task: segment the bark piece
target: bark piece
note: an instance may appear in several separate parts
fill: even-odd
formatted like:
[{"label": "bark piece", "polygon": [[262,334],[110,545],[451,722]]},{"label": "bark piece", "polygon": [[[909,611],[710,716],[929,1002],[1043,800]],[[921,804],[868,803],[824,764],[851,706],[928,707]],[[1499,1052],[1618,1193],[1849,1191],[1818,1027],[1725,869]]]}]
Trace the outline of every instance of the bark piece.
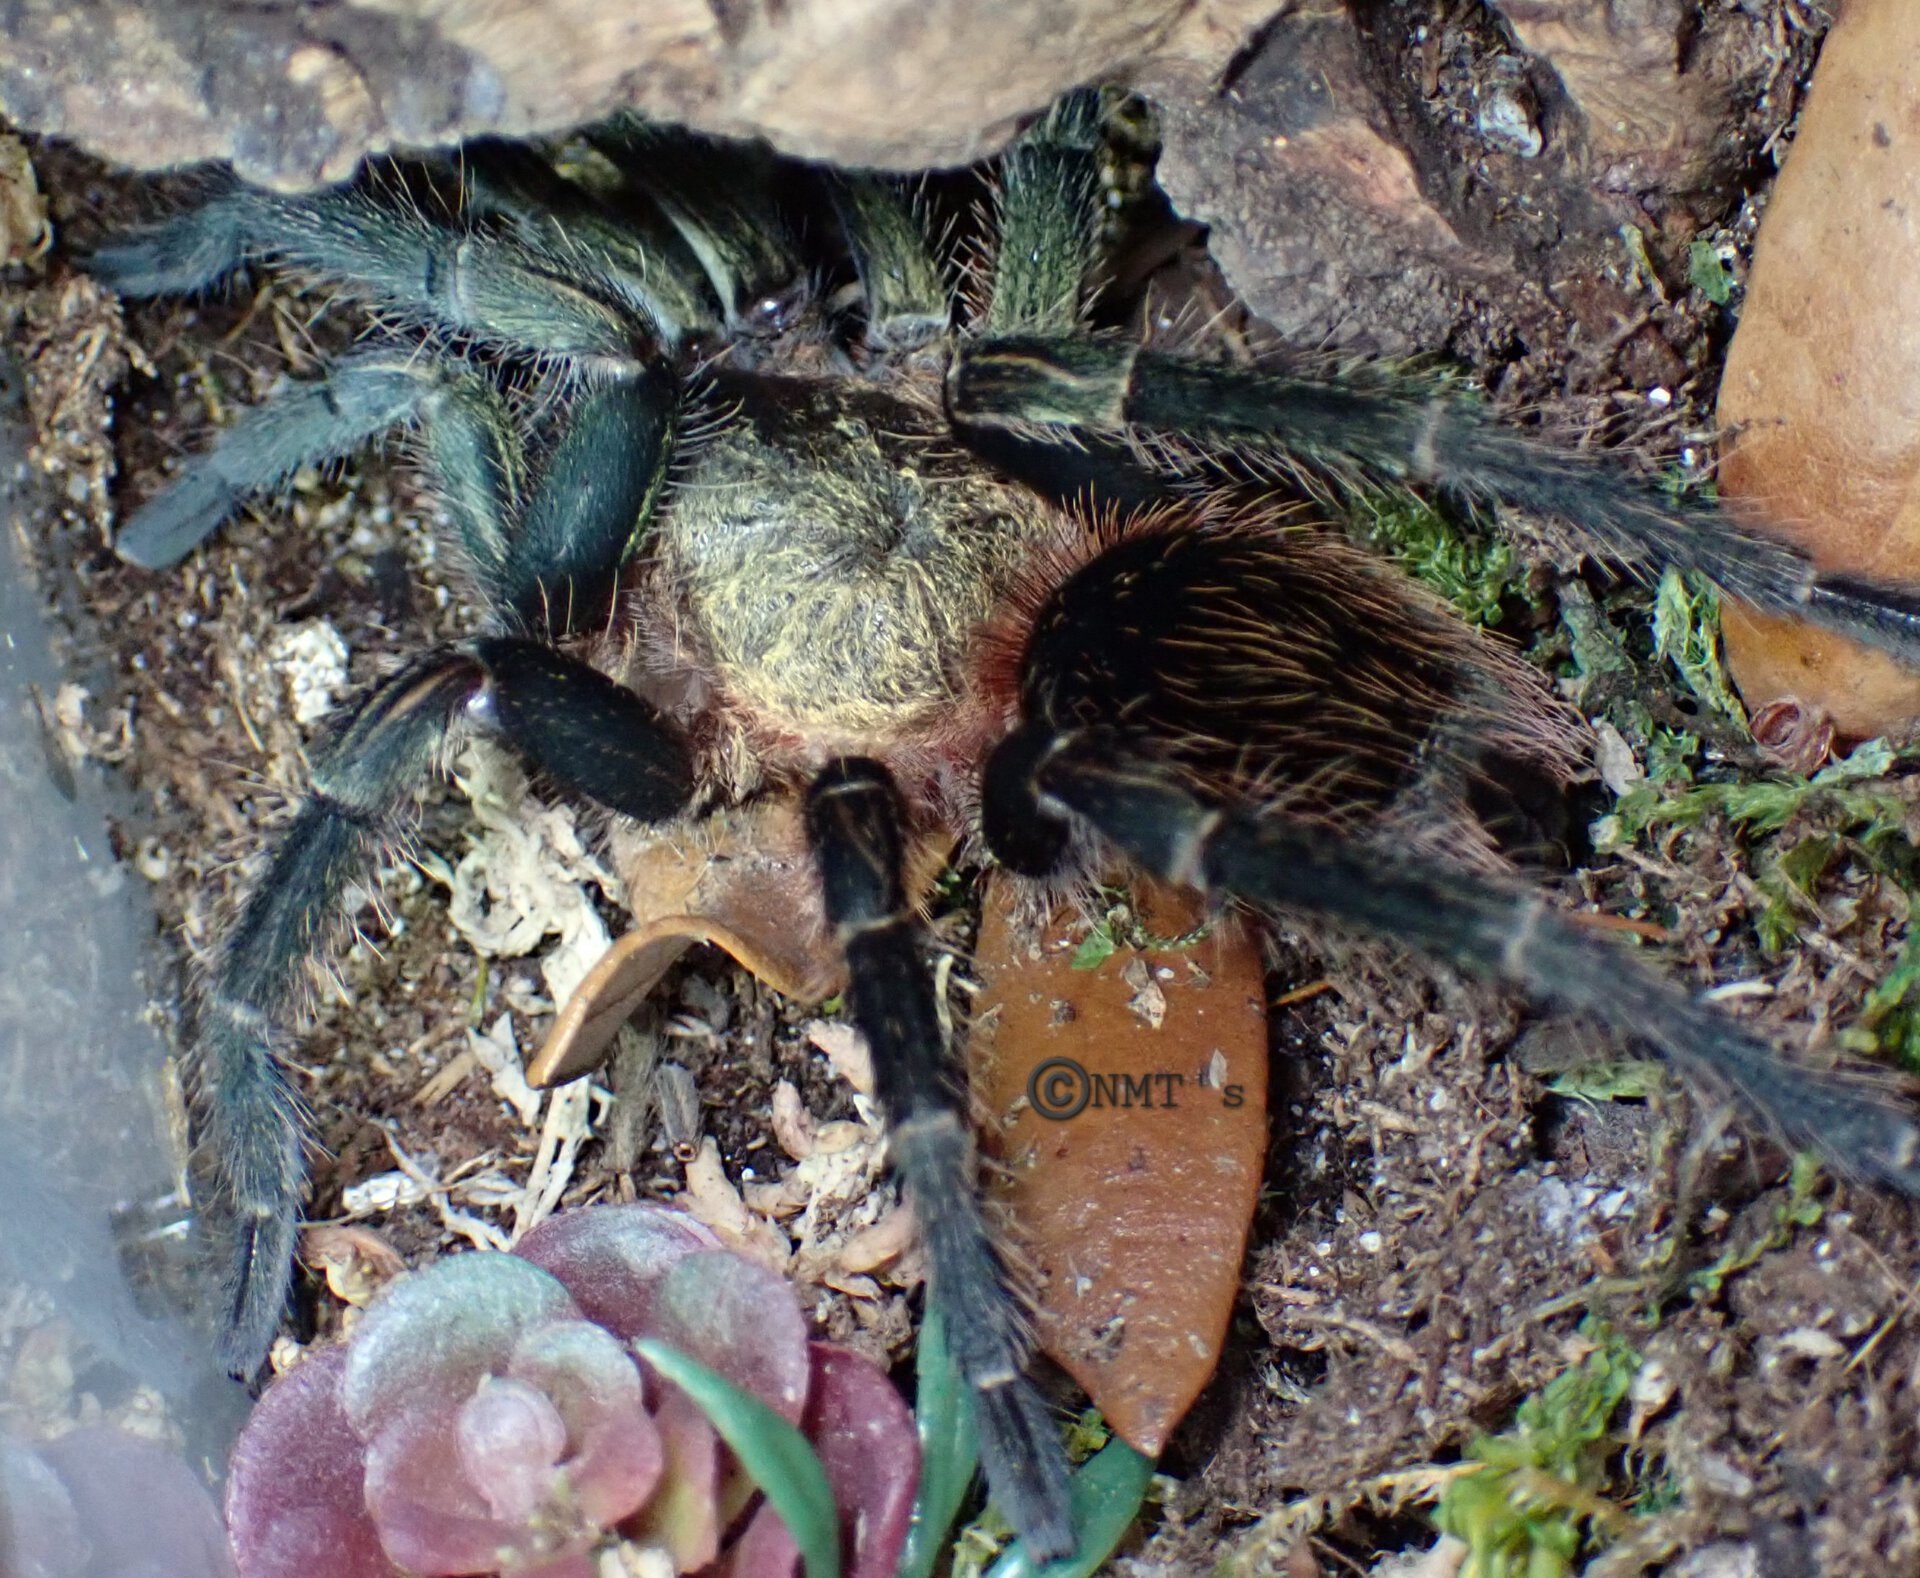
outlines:
[{"label": "bark piece", "polygon": [[233,0],[19,0],[0,39],[0,102],[18,127],[67,137],[105,157],[143,169],[229,157],[247,178],[293,188],[344,178],[365,153],[496,132],[509,136],[564,129],[624,108],[730,135],[765,136],[787,151],[846,164],[917,168],[972,161],[1003,143],[1025,117],[1077,83],[1120,73],[1157,49],[1198,46],[1226,59],[1239,35],[1217,18],[1247,10],[1243,0],[1006,0],[987,7],[964,0],[395,0],[346,5],[310,0],[262,5]]}]

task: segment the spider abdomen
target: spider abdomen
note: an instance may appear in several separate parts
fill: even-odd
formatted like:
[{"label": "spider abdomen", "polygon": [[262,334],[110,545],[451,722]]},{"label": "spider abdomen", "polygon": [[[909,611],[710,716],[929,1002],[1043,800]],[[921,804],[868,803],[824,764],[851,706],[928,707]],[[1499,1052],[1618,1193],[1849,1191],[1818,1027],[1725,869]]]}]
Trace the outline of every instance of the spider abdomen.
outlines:
[{"label": "spider abdomen", "polygon": [[1022,714],[1059,730],[1117,727],[1148,742],[1215,798],[1226,796],[1320,820],[1381,823],[1450,842],[1472,822],[1465,791],[1491,755],[1556,780],[1568,776],[1581,756],[1572,720],[1536,672],[1495,642],[1473,632],[1417,586],[1323,530],[1253,516],[1203,523],[1161,516],[1086,537],[1086,561],[1062,574],[1032,608],[1018,659]]}]

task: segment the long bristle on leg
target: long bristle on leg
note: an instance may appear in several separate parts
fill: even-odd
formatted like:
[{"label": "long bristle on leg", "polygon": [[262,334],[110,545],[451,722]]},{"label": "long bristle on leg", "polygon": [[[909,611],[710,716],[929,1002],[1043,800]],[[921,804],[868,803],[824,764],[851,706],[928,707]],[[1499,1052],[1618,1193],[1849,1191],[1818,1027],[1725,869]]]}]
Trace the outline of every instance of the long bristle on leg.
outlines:
[{"label": "long bristle on leg", "polygon": [[1380,372],[1332,377],[1208,365],[1119,341],[1011,334],[961,348],[949,376],[948,399],[957,420],[1029,434],[1057,428],[1134,436],[1162,455],[1223,453],[1272,460],[1337,480],[1372,480],[1435,488],[1481,507],[1506,503],[1570,527],[1593,550],[1632,566],[1693,568],[1755,606],[1814,619],[1920,664],[1920,613],[1911,590],[1858,577],[1821,577],[1798,549],[1747,525],[1727,508],[1707,500],[1677,497],[1658,483],[1610,468],[1599,457],[1552,444],[1500,421],[1469,398]]},{"label": "long bristle on leg", "polygon": [[904,809],[890,776],[877,762],[846,758],[825,768],[808,792],[807,819],[829,918],[848,959],[851,1018],[870,1043],[877,1095],[887,1123],[892,1160],[913,1200],[931,1267],[931,1296],[943,1305],[954,1362],[975,1394],[982,1459],[992,1496],[1037,1563],[1065,1556],[1074,1548],[1064,1456],[1047,1407],[1024,1374],[1026,1346],[1023,1324],[979,1203],[965,1101],[949,1065],[919,924],[904,895]]},{"label": "long bristle on leg", "polygon": [[1467,973],[1502,982],[1545,1006],[1589,1017],[1620,1036],[1648,1046],[1709,1094],[1731,1093],[1767,1126],[1795,1143],[1815,1147],[1845,1174],[1866,1177],[1910,1195],[1920,1195],[1920,1122],[1881,1086],[1793,1063],[1733,1021],[1623,955],[1614,944],[1581,929],[1540,895],[1399,850],[1390,851],[1317,824],[1206,801],[1149,751],[1109,730],[1094,729],[1024,742],[1032,814],[1057,824],[1079,818],[1150,872],[1218,899],[1237,898],[1394,940]]}]

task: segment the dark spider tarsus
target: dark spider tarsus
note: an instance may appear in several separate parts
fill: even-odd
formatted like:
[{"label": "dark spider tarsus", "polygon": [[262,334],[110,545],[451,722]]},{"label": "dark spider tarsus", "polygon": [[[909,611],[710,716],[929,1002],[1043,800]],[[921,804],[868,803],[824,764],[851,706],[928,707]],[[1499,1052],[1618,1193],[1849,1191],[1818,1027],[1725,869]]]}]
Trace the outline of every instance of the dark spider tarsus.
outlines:
[{"label": "dark spider tarsus", "polygon": [[903,879],[905,811],[891,778],[879,763],[857,758],[834,762],[816,778],[807,796],[808,827],[823,887],[826,911],[849,961],[849,1013],[871,1045],[876,1094],[886,1119],[893,1162],[915,1207],[931,1268],[931,1296],[943,1305],[954,1363],[976,1394],[982,1456],[992,1494],[1037,1563],[1068,1555],[1074,1547],[1064,1456],[1046,1407],[1023,1373],[1027,1343],[979,1204],[963,1093],[957,1087],[940,1027],[921,929],[906,899]]}]

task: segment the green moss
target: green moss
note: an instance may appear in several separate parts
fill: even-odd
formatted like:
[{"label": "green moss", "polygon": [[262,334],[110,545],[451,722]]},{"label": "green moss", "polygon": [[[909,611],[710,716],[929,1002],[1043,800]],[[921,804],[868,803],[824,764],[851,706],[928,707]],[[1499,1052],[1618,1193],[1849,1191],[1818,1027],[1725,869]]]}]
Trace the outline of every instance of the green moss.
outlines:
[{"label": "green moss", "polygon": [[1467,1456],[1484,1467],[1450,1481],[1434,1513],[1436,1525],[1469,1545],[1460,1578],[1571,1578],[1581,1558],[1604,1545],[1627,1525],[1628,1508],[1607,1493],[1621,1482],[1631,1498],[1639,1493],[1620,1471],[1627,1443],[1612,1424],[1642,1362],[1639,1354],[1604,1322],[1590,1317],[1579,1330],[1592,1346],[1586,1356],[1522,1404],[1507,1431],[1475,1439]]},{"label": "green moss", "polygon": [[1718,592],[1702,576],[1667,569],[1654,595],[1653,630],[1655,656],[1670,662],[1690,691],[1702,704],[1744,729],[1747,718],[1725,672],[1721,648]]},{"label": "green moss", "polygon": [[1526,597],[1526,565],[1513,547],[1502,539],[1459,522],[1428,501],[1407,491],[1368,491],[1356,499],[1354,514],[1362,540],[1442,595],[1467,619],[1484,626],[1499,622],[1508,598]]}]

